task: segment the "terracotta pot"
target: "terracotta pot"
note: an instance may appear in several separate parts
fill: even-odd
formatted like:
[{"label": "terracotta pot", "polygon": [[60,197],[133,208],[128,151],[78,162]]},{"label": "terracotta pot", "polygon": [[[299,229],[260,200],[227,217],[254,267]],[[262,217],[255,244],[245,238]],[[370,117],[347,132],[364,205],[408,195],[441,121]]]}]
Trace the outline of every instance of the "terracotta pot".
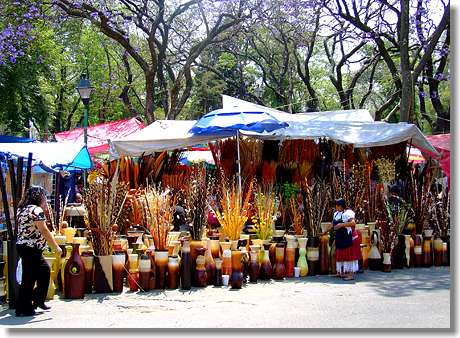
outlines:
[{"label": "terracotta pot", "polygon": [[116,292],[121,293],[123,290],[123,280],[125,269],[126,258],[124,252],[119,252],[121,253],[114,253],[112,256],[112,263],[113,285],[113,292]]},{"label": "terracotta pot", "polygon": [[198,255],[197,253],[197,249],[201,248],[205,248],[205,243],[202,241],[191,240],[190,245],[191,267],[192,285],[196,286],[195,279],[196,263],[196,259]]},{"label": "terracotta pot", "polygon": [[156,283],[155,288],[158,289],[165,289],[166,285],[166,278],[168,263],[168,251],[163,251],[157,250],[159,251],[155,251],[155,269]]},{"label": "terracotta pot", "polygon": [[242,260],[242,252],[238,250],[233,250],[231,253],[232,269],[232,273],[230,279],[230,284],[232,289],[239,289],[242,287],[243,281]]}]

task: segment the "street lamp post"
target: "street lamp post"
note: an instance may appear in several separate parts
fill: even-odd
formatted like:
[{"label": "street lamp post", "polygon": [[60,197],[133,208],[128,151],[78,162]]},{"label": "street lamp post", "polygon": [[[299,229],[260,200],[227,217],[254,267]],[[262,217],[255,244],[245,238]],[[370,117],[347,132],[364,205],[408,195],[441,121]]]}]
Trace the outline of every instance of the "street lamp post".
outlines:
[{"label": "street lamp post", "polygon": [[[82,74],[77,88],[76,88],[85,107],[84,114],[84,143],[87,148],[88,138],[87,133],[88,124],[89,104],[91,92],[95,89],[91,85],[89,80],[86,75],[87,74]],[[86,170],[84,170],[84,185],[86,189]]]}]

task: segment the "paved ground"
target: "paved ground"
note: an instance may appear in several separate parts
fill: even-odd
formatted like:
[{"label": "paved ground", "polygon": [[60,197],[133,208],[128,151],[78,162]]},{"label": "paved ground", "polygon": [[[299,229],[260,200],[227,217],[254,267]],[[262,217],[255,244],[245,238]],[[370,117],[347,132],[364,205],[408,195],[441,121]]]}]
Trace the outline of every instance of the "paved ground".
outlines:
[{"label": "paved ground", "polygon": [[389,274],[378,272],[368,272],[358,275],[358,282],[345,282],[331,276],[308,277],[304,279],[292,279],[281,282],[270,281],[265,283],[249,284],[240,290],[210,287],[188,291],[168,290],[162,292],[134,293],[126,291],[122,294],[92,295],[82,300],[67,301],[56,298],[49,302],[53,309],[33,317],[14,317],[13,311],[7,310],[0,312],[0,326],[7,326],[13,328],[64,328],[68,327],[83,328],[103,327],[107,328],[174,327],[250,328],[265,327],[284,328],[288,327],[331,328],[343,327],[352,328],[450,328],[450,268],[433,268],[426,269],[395,270]]}]

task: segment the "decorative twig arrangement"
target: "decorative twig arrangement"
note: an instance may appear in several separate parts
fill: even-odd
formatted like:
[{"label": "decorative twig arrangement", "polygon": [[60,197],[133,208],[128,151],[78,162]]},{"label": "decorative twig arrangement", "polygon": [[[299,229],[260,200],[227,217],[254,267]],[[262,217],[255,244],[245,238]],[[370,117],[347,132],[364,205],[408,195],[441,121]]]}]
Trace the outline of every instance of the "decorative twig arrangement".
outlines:
[{"label": "decorative twig arrangement", "polygon": [[316,237],[321,231],[321,223],[331,200],[332,195],[330,186],[322,180],[318,179],[311,184],[305,183],[303,188],[304,208],[308,236]]},{"label": "decorative twig arrangement", "polygon": [[411,173],[411,177],[410,186],[411,192],[410,196],[411,198],[411,203],[413,210],[413,220],[415,224],[416,228],[416,233],[421,235],[423,229],[431,227],[429,221],[430,217],[429,210],[432,206],[432,199],[430,190],[431,184],[431,177],[428,172],[428,164],[426,164],[423,170],[417,168]]},{"label": "decorative twig arrangement", "polygon": [[444,191],[440,194],[436,194],[435,201],[435,205],[432,209],[431,221],[434,226],[434,230],[437,235],[442,237],[446,237],[449,235],[450,227],[450,192]]},{"label": "decorative twig arrangement", "polygon": [[304,218],[303,211],[300,210],[297,201],[295,197],[291,197],[289,201],[290,213],[291,211],[292,219],[292,227],[296,235],[303,235],[304,233]]},{"label": "decorative twig arrangement", "polygon": [[155,249],[156,250],[164,251],[168,249],[167,242],[167,237],[171,227],[175,205],[175,200],[172,196],[170,190],[160,190],[160,188],[150,186],[147,187],[143,196],[139,197],[143,203],[143,211],[144,221],[150,232],[154,241]]},{"label": "decorative twig arrangement", "polygon": [[272,235],[273,229],[273,225],[275,218],[276,213],[279,205],[279,201],[274,191],[270,187],[264,191],[260,185],[254,197],[255,208],[257,213],[252,219],[255,225],[256,233],[259,239],[265,240],[269,239]]},{"label": "decorative twig arrangement", "polygon": [[89,185],[85,192],[83,197],[88,213],[88,226],[91,231],[92,241],[95,255],[101,256],[110,255],[112,252],[112,242],[113,238],[112,227],[117,221],[125,201],[128,191],[128,184],[118,181],[119,172],[117,167],[111,181],[101,175],[90,181]]},{"label": "decorative twig arrangement", "polygon": [[207,226],[207,216],[209,193],[208,185],[209,185],[211,181],[206,172],[204,165],[194,165],[192,168],[189,180],[185,190],[186,196],[185,203],[186,201],[187,217],[188,223],[192,225],[193,228],[192,235],[193,240],[201,240],[204,232]]},{"label": "decorative twig arrangement", "polygon": [[240,194],[237,185],[234,183],[230,185],[228,182],[223,182],[222,189],[222,194],[220,202],[222,212],[215,207],[213,210],[222,227],[222,233],[224,237],[227,237],[231,240],[237,240],[240,238],[240,234],[248,218],[248,213],[250,206],[249,202],[252,194],[253,194],[253,181],[251,180],[249,187],[244,198],[244,200]]},{"label": "decorative twig arrangement", "polygon": [[67,206],[70,193],[70,189],[66,195],[65,199],[63,201],[62,196],[61,194],[59,197],[59,212],[52,212],[51,204],[47,203],[47,204],[50,215],[50,220],[52,228],[55,230],[57,229],[57,233],[59,234],[61,233],[61,229],[62,223],[64,220],[65,214],[65,210]]},{"label": "decorative twig arrangement", "polygon": [[348,175],[344,173],[340,175],[333,171],[332,178],[333,183],[334,199],[343,198],[347,204],[355,213],[357,222],[364,222],[364,210],[366,190],[365,167],[360,165],[353,165],[350,174]]}]

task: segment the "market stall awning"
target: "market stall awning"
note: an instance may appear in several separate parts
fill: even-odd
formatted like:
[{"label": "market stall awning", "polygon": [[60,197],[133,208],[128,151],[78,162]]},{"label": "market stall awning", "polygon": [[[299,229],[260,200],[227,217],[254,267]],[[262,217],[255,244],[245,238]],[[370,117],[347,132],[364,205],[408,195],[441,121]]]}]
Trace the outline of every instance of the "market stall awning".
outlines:
[{"label": "market stall awning", "polygon": [[428,141],[415,124],[406,123],[366,122],[353,122],[309,121],[307,122],[300,122],[290,123],[289,127],[281,129],[268,133],[254,133],[242,131],[241,134],[269,140],[308,139],[314,139],[322,137],[328,138],[337,143],[352,144],[357,148],[384,146],[399,143],[405,141],[409,141],[420,149],[435,157],[440,156],[438,152]]},{"label": "market stall awning", "polygon": [[[109,122],[88,127],[87,131],[88,137],[88,149],[91,155],[104,152],[108,152],[109,150],[108,140],[123,138],[136,132],[144,128],[144,124],[136,118],[129,119]],[[61,142],[82,144],[84,141],[84,128],[77,128],[72,130],[58,133],[55,134],[56,141]]]},{"label": "market stall awning", "polygon": [[21,156],[27,158],[30,151],[33,155],[34,165],[40,165],[48,168],[55,169],[73,170],[78,169],[91,169],[92,163],[88,150],[82,143],[78,144],[73,144],[54,142],[44,143],[46,142],[35,142],[31,143],[4,143],[0,144],[0,153],[6,158],[12,156]]},{"label": "market stall awning", "polygon": [[349,121],[372,122],[375,120],[367,109],[363,109],[327,111],[292,114],[282,111],[249,102],[225,95],[222,95],[223,108],[228,109],[233,109],[237,108],[242,109],[253,109],[266,112],[278,119],[287,122],[323,121],[345,122]]},{"label": "market stall awning", "polygon": [[194,136],[188,132],[196,122],[196,120],[158,120],[145,128],[122,139],[117,139],[110,142],[110,153],[112,158],[118,158],[122,156],[139,156],[143,154],[151,154],[155,152],[184,148],[190,146],[202,143],[206,143],[211,139],[216,139],[208,136]]},{"label": "market stall awning", "polygon": [[438,150],[441,154],[440,165],[442,169],[447,176],[450,183],[450,133],[447,134],[429,135],[428,134],[427,138],[434,148]]}]

